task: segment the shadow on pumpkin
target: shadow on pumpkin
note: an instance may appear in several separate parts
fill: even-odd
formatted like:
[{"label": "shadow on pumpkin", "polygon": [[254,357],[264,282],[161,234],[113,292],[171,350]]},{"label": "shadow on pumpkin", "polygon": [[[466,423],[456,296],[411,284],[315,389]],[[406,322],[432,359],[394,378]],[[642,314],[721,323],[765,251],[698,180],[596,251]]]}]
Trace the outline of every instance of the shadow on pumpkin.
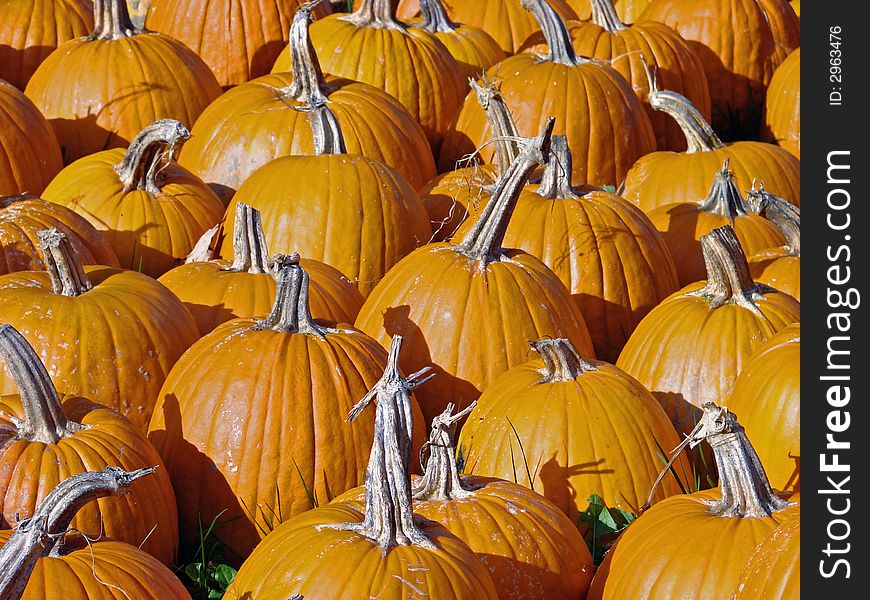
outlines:
[{"label": "shadow on pumpkin", "polygon": [[0,79],[4,80],[23,92],[28,82],[40,63],[44,61],[56,48],[52,46],[30,46],[23,48],[15,48],[6,44],[0,44]]},{"label": "shadow on pumpkin", "polygon": [[577,522],[579,512],[578,505],[587,505],[587,498],[592,492],[577,491],[571,479],[576,477],[612,474],[615,470],[611,468],[602,468],[607,459],[602,458],[592,462],[580,463],[573,465],[560,465],[556,458],[555,450],[551,458],[542,464],[537,477],[544,489],[535,489],[540,493],[560,507],[573,521]]}]

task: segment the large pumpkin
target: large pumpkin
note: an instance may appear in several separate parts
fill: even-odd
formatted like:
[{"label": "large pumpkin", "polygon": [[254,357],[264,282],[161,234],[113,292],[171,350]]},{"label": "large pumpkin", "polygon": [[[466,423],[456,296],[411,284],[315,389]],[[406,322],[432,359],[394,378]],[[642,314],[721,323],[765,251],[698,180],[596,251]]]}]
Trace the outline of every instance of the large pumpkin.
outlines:
[{"label": "large pumpkin", "polygon": [[[287,41],[293,13],[304,0],[152,0],[145,24],[147,29],[165,34],[180,41],[202,58],[214,73],[218,81],[225,89],[267,74]],[[331,12],[329,2],[319,2],[308,8],[315,17],[322,17]]]},{"label": "large pumpkin", "polygon": [[688,41],[701,59],[707,76],[713,108],[713,126],[730,140],[752,138],[759,132],[766,90],[776,69],[800,43],[800,28],[798,19],[786,0],[653,0],[641,16],[642,20],[656,21],[669,25]]},{"label": "large pumpkin", "polygon": [[436,174],[433,156],[422,128],[401,104],[385,92],[367,84],[333,77],[324,77],[308,36],[308,29],[311,18],[310,8],[304,7],[297,10],[291,30],[287,65],[279,71],[233,88],[214,101],[202,114],[192,129],[192,138],[181,151],[179,162],[217,189],[226,202],[252,172],[272,159],[287,155],[309,155],[313,152],[314,142],[306,111],[327,101],[342,126],[348,151],[381,161],[402,173],[416,190]]},{"label": "large pumpkin", "polygon": [[100,539],[84,540],[67,532],[73,519],[80,510],[93,500],[126,495],[132,483],[155,472],[153,467],[128,471],[111,466],[101,471],[89,471],[72,476],[51,489],[30,519],[19,523],[14,531],[0,531],[0,597],[12,600],[68,600],[72,598],[93,599],[190,600],[190,595],[172,571],[146,552],[128,543]]},{"label": "large pumpkin", "polygon": [[765,141],[777,143],[800,159],[800,48],[796,48],[777,69],[772,78],[767,92],[762,131],[762,137]]},{"label": "large pumpkin", "polygon": [[736,600],[762,600],[766,598],[776,598],[780,600],[800,600],[800,505],[796,505],[789,516],[775,529],[773,533],[759,544],[745,566],[736,584],[732,598]]},{"label": "large pumpkin", "polygon": [[[649,4],[651,0],[607,0],[615,6],[616,13],[621,21],[625,23],[634,23],[640,20],[640,17],[643,11]],[[592,17],[593,11],[593,0],[565,0],[574,10],[582,21],[588,20]]]},{"label": "large pumpkin", "polygon": [[70,208],[85,218],[95,227],[103,232],[124,267],[158,277],[182,261],[190,252],[203,233],[222,219],[224,206],[214,192],[197,177],[171,160],[174,148],[190,138],[190,134],[184,125],[174,119],[161,119],[144,128],[135,138],[127,150],[119,149],[105,150],[83,158],[68,166],[53,180],[43,194],[45,199]]},{"label": "large pumpkin", "polygon": [[[273,252],[285,253],[296,252],[334,267],[350,279],[366,297],[389,269],[413,250],[429,242],[432,232],[428,216],[415,190],[397,171],[378,161],[347,152],[339,123],[328,106],[324,104],[309,111],[311,126],[316,128],[314,156],[284,156],[271,161],[258,169],[240,186],[227,210],[227,215],[233,215],[238,202],[249,204],[261,213],[266,242]],[[234,223],[229,217],[225,222],[226,233],[221,252],[227,256],[232,248]]]},{"label": "large pumpkin", "polygon": [[69,209],[33,196],[0,196],[0,274],[26,270],[44,270],[45,268],[39,248],[38,231],[55,228],[65,234],[76,250],[83,264],[99,264],[116,267],[120,265],[111,247],[100,232],[82,217]]},{"label": "large pumpkin", "polygon": [[404,335],[408,349],[402,360],[404,370],[415,370],[431,364],[440,375],[436,381],[422,389],[417,396],[425,418],[431,420],[451,402],[463,408],[476,398],[498,374],[526,360],[529,340],[549,336],[570,338],[586,356],[595,354],[583,317],[564,285],[541,261],[520,250],[504,250],[502,244],[504,234],[522,188],[533,169],[545,160],[552,126],[552,119],[537,138],[525,141],[522,150],[502,177],[474,227],[457,244],[435,243],[417,249],[393,267],[370,294],[360,312],[355,325],[385,344],[394,333]]},{"label": "large pumpkin", "polygon": [[[35,349],[60,393],[85,397],[117,410],[143,430],[147,424],[161,386],[172,365],[198,337],[196,323],[185,307],[172,293],[149,277],[140,273],[102,266],[82,266],[73,247],[61,232],[47,229],[40,238],[47,272],[24,271],[0,276],[0,303],[3,321],[12,325],[24,335]],[[14,393],[17,389],[7,369],[0,367],[0,394]]]},{"label": "large pumpkin", "polygon": [[[634,162],[643,155],[655,150],[655,136],[642,104],[624,78],[606,63],[577,56],[565,24],[545,0],[521,0],[523,4],[542,25],[548,48],[546,57],[526,52],[513,56],[491,67],[487,72],[491,80],[500,80],[500,90],[522,136],[535,135],[551,115],[557,119],[555,133],[567,135],[569,144],[574,152],[573,175],[576,180],[595,185],[618,185]],[[474,94],[469,94],[443,145],[439,160],[440,170],[451,170],[458,160],[482,147],[491,135],[488,122]],[[483,147],[479,153],[484,160],[492,161],[493,148]]]},{"label": "large pumpkin", "polygon": [[51,123],[60,142],[66,164],[89,154],[110,148],[125,147],[146,126],[158,119],[175,118],[190,127],[205,107],[220,94],[221,89],[207,65],[187,47],[173,38],[160,34],[135,30],[130,20],[125,0],[94,0],[95,27],[90,36],[76,38],[61,45],[40,64],[24,91]]},{"label": "large pumpkin", "polygon": [[754,280],[790,294],[799,301],[801,297],[800,288],[800,209],[780,198],[766,192],[762,185],[747,192],[747,201],[752,211],[762,215],[776,226],[785,238],[786,243],[779,247],[765,249],[749,257],[750,270]]},{"label": "large pumpkin", "polygon": [[[593,493],[636,514],[646,498],[664,464],[664,453],[679,444],[679,439],[666,414],[648,391],[632,377],[611,364],[582,358],[566,339],[538,340],[532,344],[542,357],[512,369],[501,376],[483,393],[460,433],[459,450],[468,473],[512,479],[539,492],[556,505],[575,523],[588,505],[588,499]],[[689,464],[682,461],[674,470],[676,478],[668,474],[654,497],[655,502],[680,492],[680,482],[692,479]]]},{"label": "large pumpkin", "polygon": [[[30,518],[47,494],[66,478],[81,472],[115,466],[130,470],[158,466],[162,461],[155,449],[135,426],[115,411],[80,397],[65,397],[63,404],[44,366],[30,345],[11,325],[0,325],[0,353],[19,389],[19,395],[0,396],[0,529],[12,527],[22,519]],[[165,469],[161,469],[122,500],[102,499],[81,510],[72,521],[72,526],[81,533],[96,539],[102,535],[140,547],[169,566],[174,563],[178,542],[177,512],[174,493]]]},{"label": "large pumpkin", "polygon": [[406,377],[397,366],[403,338],[396,336],[392,342],[383,375],[350,411],[348,421],[355,421],[376,398],[374,437],[365,476],[365,489],[352,491],[354,497],[365,495],[364,513],[355,505],[336,502],[301,514],[282,524],[261,542],[242,566],[224,596],[225,600],[284,600],[289,597],[308,597],[326,600],[358,598],[375,595],[382,600],[398,600],[412,597],[445,598],[460,600],[495,600],[497,594],[488,570],[467,545],[437,522],[420,522],[414,515],[411,499],[410,467],[412,452],[413,405],[409,392],[431,378],[427,367]]}]

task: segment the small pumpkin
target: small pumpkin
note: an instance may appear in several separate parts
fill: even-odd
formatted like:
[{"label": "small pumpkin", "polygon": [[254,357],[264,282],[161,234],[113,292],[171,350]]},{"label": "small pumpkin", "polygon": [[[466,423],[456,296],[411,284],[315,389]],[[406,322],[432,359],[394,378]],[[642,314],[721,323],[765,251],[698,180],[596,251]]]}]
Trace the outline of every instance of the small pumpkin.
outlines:
[{"label": "small pumpkin", "polygon": [[783,62],[774,73],[767,91],[762,131],[761,135],[763,140],[778,144],[800,159],[800,50],[798,46]]},{"label": "small pumpkin", "polygon": [[782,600],[800,600],[800,504],[793,508],[793,514],[784,520],[771,534],[759,544],[745,566],[736,585],[732,599],[737,600],[757,600],[765,598],[778,598]]},{"label": "small pumpkin", "polygon": [[786,240],[786,244],[770,249],[765,249],[749,257],[750,271],[754,280],[785,292],[800,300],[800,209],[782,199],[767,193],[762,185],[747,192],[747,201],[752,211],[762,215],[778,228]]},{"label": "small pumpkin", "polygon": [[221,201],[205,183],[172,160],[174,148],[189,139],[190,133],[181,122],[171,119],[161,119],[144,128],[134,139],[129,148],[105,150],[85,157],[64,168],[46,188],[43,198],[77,212],[105,235],[123,266],[157,278],[183,260],[203,233],[222,219],[224,207]]},{"label": "small pumpkin", "polygon": [[94,0],[94,29],[91,35],[76,38],[62,44],[40,64],[24,91],[50,122],[62,147],[65,164],[102,150],[127,146],[144,127],[158,119],[175,118],[190,127],[205,107],[221,94],[221,88],[208,66],[191,50],[179,41],[161,34],[138,30],[132,25],[125,0]]}]

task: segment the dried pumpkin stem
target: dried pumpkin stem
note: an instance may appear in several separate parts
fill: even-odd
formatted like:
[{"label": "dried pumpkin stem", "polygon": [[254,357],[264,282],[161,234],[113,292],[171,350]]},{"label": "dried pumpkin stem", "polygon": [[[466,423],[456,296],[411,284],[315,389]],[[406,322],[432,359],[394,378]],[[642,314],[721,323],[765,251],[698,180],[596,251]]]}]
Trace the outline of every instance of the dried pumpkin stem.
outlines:
[{"label": "dried pumpkin stem", "polygon": [[544,168],[541,184],[537,192],[541,197],[549,199],[575,199],[580,197],[574,191],[571,184],[572,166],[572,157],[568,146],[567,137],[563,135],[553,135],[551,141],[550,154]]},{"label": "dried pumpkin stem", "polygon": [[747,194],[747,203],[751,211],[764,217],[772,222],[786,237],[789,256],[800,256],[800,208],[782,198],[769,193],[764,190],[763,184],[756,188],[753,181],[753,187]]},{"label": "dried pumpkin stem", "polygon": [[359,8],[354,12],[346,16],[340,18],[353,24],[359,27],[366,27],[388,29],[404,30],[405,28],[396,18],[397,1],[393,0],[362,0]]},{"label": "dried pumpkin stem", "polygon": [[129,472],[117,467],[110,466],[101,471],[80,473],[61,482],[42,500],[31,518],[20,521],[13,534],[0,550],[0,597],[4,600],[17,600],[22,597],[31,574],[38,560],[56,550],[63,542],[63,537],[76,513],[86,504],[98,498],[110,496],[120,496],[126,494],[134,481],[154,472],[155,468],[147,468]]},{"label": "dried pumpkin stem", "polygon": [[492,133],[492,138],[495,149],[495,166],[499,177],[503,175],[520,152],[520,137],[509,109],[497,85],[484,73],[480,82],[470,78],[469,85],[474,92],[484,112]]},{"label": "dried pumpkin stem", "polygon": [[598,25],[608,32],[612,33],[629,28],[623,23],[622,23],[615,8],[612,0],[590,0],[591,10],[591,18],[592,22]]},{"label": "dried pumpkin stem", "polygon": [[478,402],[474,400],[467,408],[453,415],[454,403],[449,403],[444,411],[433,419],[429,440],[422,447],[420,453],[422,465],[425,451],[429,450],[429,458],[424,467],[424,476],[412,487],[413,498],[417,500],[446,501],[462,499],[470,495],[471,491],[462,481],[456,465],[453,437],[458,422],[472,411]]},{"label": "dried pumpkin stem", "polygon": [[134,36],[142,31],[132,23],[125,0],[94,0],[94,30],[89,39],[114,40]]},{"label": "dried pumpkin stem", "polygon": [[478,261],[482,267],[491,262],[499,260],[502,255],[502,243],[512,214],[523,187],[534,168],[539,164],[543,164],[549,152],[550,139],[555,119],[550,117],[539,136],[525,141],[519,154],[499,180],[490,199],[482,211],[478,219],[457,247],[465,255]]},{"label": "dried pumpkin stem", "polygon": [[38,231],[37,234],[43,254],[43,261],[51,283],[53,293],[71,297],[79,296],[93,288],[92,284],[86,275],[77,252],[64,233],[54,228]]},{"label": "dried pumpkin stem", "polygon": [[727,218],[733,223],[735,217],[747,215],[747,206],[736,184],[733,174],[729,169],[730,157],[726,157],[722,167],[717,173],[710,190],[704,202],[699,206],[699,210],[719,215]]},{"label": "dried pumpkin stem", "polygon": [[406,377],[402,376],[398,363],[403,338],[397,334],[392,339],[384,374],[371,390],[353,407],[348,416],[348,421],[352,421],[376,398],[376,406],[374,440],[366,473],[365,489],[366,493],[365,515],[363,522],[321,525],[320,527],[355,532],[373,541],[385,550],[395,546],[413,545],[434,550],[436,546],[414,522],[411,498],[410,467],[413,423],[410,392],[432,378],[431,368],[427,367]]},{"label": "dried pumpkin stem", "polygon": [[336,116],[326,104],[312,107],[309,111],[309,121],[312,131],[314,146],[314,153],[318,156],[328,154],[346,154],[347,152],[342,132]]},{"label": "dried pumpkin stem", "polygon": [[290,255],[277,255],[272,259],[274,276],[276,280],[276,299],[270,315],[256,322],[252,328],[260,330],[269,329],[280,332],[299,333],[322,339],[327,335],[339,331],[318,325],[311,316],[309,304],[309,275],[300,265],[300,256],[295,253]]},{"label": "dried pumpkin stem", "polygon": [[422,19],[418,26],[432,33],[454,33],[459,26],[450,20],[444,7],[441,0],[420,0],[419,3]]},{"label": "dried pumpkin stem", "polygon": [[289,35],[289,50],[291,58],[291,68],[293,76],[293,82],[287,89],[287,93],[299,102],[308,107],[324,104],[327,100],[327,94],[328,88],[320,64],[309,35],[309,26],[312,20],[312,10],[324,0],[315,0],[299,7],[291,25]]},{"label": "dried pumpkin stem", "polygon": [[590,61],[576,55],[571,37],[566,25],[562,19],[545,0],[521,0],[522,7],[530,12],[538,23],[542,31],[548,47],[548,53],[544,58],[544,62],[551,62],[568,66],[576,66]]},{"label": "dried pumpkin stem", "polygon": [[746,257],[734,231],[730,224],[713,230],[709,234],[702,236],[700,240],[707,274],[707,284],[699,290],[687,293],[687,295],[705,298],[713,309],[728,303],[733,303],[748,309],[759,315],[763,315],[754,302],[754,297],[758,294],[759,286],[752,280]]},{"label": "dried pumpkin stem", "polygon": [[253,274],[267,273],[271,272],[267,246],[264,234],[261,215],[260,211],[240,201],[236,206],[233,236],[233,244],[234,260],[229,270],[236,272],[245,272]]},{"label": "dried pumpkin stem", "polygon": [[563,338],[555,339],[541,339],[530,343],[533,349],[539,353],[544,361],[543,377],[541,383],[565,382],[575,380],[586,373],[597,371],[597,367],[581,358],[578,352],[570,340]]},{"label": "dried pumpkin stem", "polygon": [[190,138],[190,131],[180,122],[173,119],[160,119],[144,128],[131,142],[121,162],[114,166],[123,185],[125,193],[134,190],[144,190],[153,195],[160,194],[163,180],[163,172],[171,160],[174,150]]}]

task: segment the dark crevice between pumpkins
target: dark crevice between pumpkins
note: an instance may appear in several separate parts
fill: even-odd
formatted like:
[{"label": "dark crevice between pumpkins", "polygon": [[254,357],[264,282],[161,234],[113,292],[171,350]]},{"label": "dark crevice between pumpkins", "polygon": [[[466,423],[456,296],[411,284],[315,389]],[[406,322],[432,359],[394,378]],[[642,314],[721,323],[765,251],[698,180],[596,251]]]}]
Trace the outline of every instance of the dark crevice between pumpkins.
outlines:
[{"label": "dark crevice between pumpkins", "polygon": [[173,119],[160,119],[142,129],[129,145],[121,162],[113,167],[123,185],[125,193],[135,190],[144,190],[152,195],[160,195],[164,171],[172,159],[174,150],[190,138],[190,131],[180,122]]}]

